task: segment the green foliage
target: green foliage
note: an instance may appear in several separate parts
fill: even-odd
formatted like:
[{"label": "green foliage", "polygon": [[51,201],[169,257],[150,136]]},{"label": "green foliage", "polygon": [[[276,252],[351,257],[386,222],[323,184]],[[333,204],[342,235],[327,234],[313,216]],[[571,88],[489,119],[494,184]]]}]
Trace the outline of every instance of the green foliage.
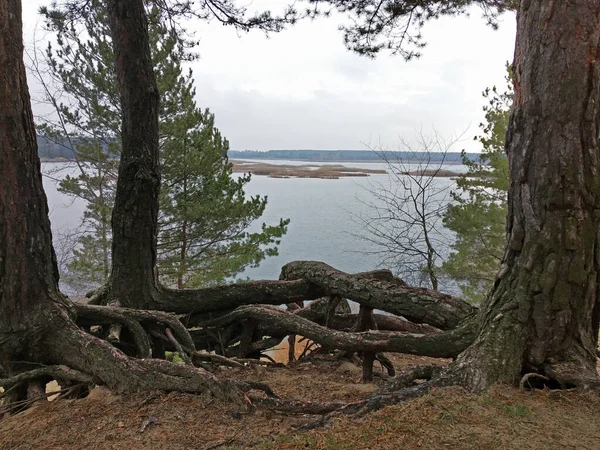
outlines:
[{"label": "green foliage", "polygon": [[36,55],[34,63],[38,78],[45,90],[45,99],[57,112],[53,118],[44,117],[38,131],[49,141],[59,148],[68,148],[75,161],[64,172],[55,174],[59,180],[58,191],[83,200],[86,205],[73,256],[67,265],[68,273],[63,276],[69,283],[81,286],[97,286],[106,282],[110,273],[111,228],[110,219],[114,200],[119,148],[117,137],[119,132],[118,111],[119,98],[113,67],[111,42],[107,39],[108,27],[102,10],[98,8],[97,15],[82,15],[83,24],[89,32],[89,39],[82,38],[73,25],[58,21],[54,23],[56,34],[56,48],[49,43],[44,55],[49,69],[42,74]]},{"label": "green foliage", "polygon": [[472,161],[463,154],[464,164],[468,166],[468,172],[458,178],[457,185],[459,190],[453,193],[453,203],[448,208],[444,218],[445,226],[456,233],[456,242],[452,245],[453,250],[442,269],[453,278],[463,282],[461,287],[466,298],[475,303],[480,303],[492,286],[504,251],[505,235],[505,222],[507,211],[507,197],[509,185],[508,161],[504,152],[504,141],[510,113],[510,106],[512,102],[510,71],[507,77],[508,86],[505,92],[499,93],[496,87],[484,91],[483,96],[489,101],[485,108],[485,123],[481,123],[482,135],[475,137],[482,145],[482,152],[478,160]]},{"label": "green foliage", "polygon": [[[345,45],[351,50],[367,56],[373,57],[383,50],[387,50],[408,60],[420,57],[422,49],[427,45],[421,32],[426,22],[445,16],[455,16],[467,14],[469,7],[476,5],[481,8],[489,25],[497,29],[498,24],[498,15],[506,11],[516,9],[519,0],[354,0],[306,0],[318,10],[319,5],[329,6],[348,16],[347,23],[339,28],[343,31]],[[331,9],[325,7],[321,14],[328,15]]]},{"label": "green foliage", "polygon": [[[161,282],[180,287],[193,287],[220,282],[241,272],[248,266],[255,266],[266,257],[277,254],[277,247],[289,221],[281,220],[279,224],[271,226],[263,225],[259,232],[249,233],[246,229],[263,214],[267,201],[266,197],[245,198],[244,187],[251,180],[249,175],[234,177],[227,157],[228,143],[214,126],[214,115],[196,105],[191,71],[184,73],[181,63],[195,58],[187,49],[188,42],[167,25],[160,10],[153,8],[149,13],[149,32],[156,78],[161,98],[159,117],[161,184],[159,223],[158,264]],[[59,102],[48,85],[46,95],[56,109],[58,120],[45,123],[41,128],[42,133],[56,141],[67,140],[76,153],[77,174],[65,177],[60,183],[61,192],[86,200],[85,224],[68,271],[92,284],[101,284],[107,281],[109,273],[105,266],[110,266],[110,219],[116,184],[116,168],[120,151],[120,111],[118,91],[113,66],[114,59],[107,21],[101,2],[93,0],[93,8],[82,10],[83,30],[73,22],[63,22],[60,15],[48,17],[49,26],[57,32],[57,49],[48,48],[46,58],[57,83],[69,99],[69,103]]]}]

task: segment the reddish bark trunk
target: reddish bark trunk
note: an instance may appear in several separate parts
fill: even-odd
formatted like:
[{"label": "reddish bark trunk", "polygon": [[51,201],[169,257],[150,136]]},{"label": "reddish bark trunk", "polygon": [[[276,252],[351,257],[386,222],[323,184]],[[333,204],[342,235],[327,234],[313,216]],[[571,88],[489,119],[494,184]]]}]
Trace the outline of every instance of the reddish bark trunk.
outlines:
[{"label": "reddish bark trunk", "polygon": [[[104,341],[86,334],[69,319],[70,303],[58,292],[58,271],[52,247],[47,204],[43,188],[34,127],[23,62],[21,0],[0,0],[0,117],[0,239],[0,378],[0,385],[5,388],[19,387],[20,396],[35,393],[48,377],[107,384],[111,388],[121,392],[141,390],[178,390],[192,392],[212,392],[238,401],[242,398],[237,388],[220,383],[209,373],[187,366],[180,366],[153,359],[136,360],[129,358]],[[53,366],[44,366],[31,371],[31,363],[58,364]],[[22,383],[33,387],[26,390],[20,388]],[[132,17],[124,8],[123,16]],[[146,341],[137,344],[147,347]],[[12,396],[11,400],[19,400],[18,396]],[[9,378],[5,377],[15,373],[19,374]]]},{"label": "reddish bark trunk", "polygon": [[507,227],[508,241],[501,270],[492,293],[483,309],[481,333],[475,343],[459,359],[455,367],[464,384],[475,389],[483,389],[495,382],[515,382],[526,372],[539,373],[563,385],[582,385],[599,382],[596,367],[597,318],[594,313],[599,298],[600,254],[598,235],[600,222],[600,149],[598,142],[600,113],[600,2],[584,0],[551,0],[543,1],[521,0],[518,12],[517,40],[514,65],[515,87],[514,108],[508,129],[507,144],[511,178]]},{"label": "reddish bark trunk", "polygon": [[34,126],[23,60],[23,44],[20,0],[0,0],[0,181],[0,268],[0,344],[2,348],[0,366],[3,372],[10,374],[14,369],[12,361],[40,359],[44,350],[34,345],[44,331],[45,312],[49,304],[63,304],[63,299],[58,290],[58,270],[51,242],[51,232],[46,198],[42,185],[42,179]]}]

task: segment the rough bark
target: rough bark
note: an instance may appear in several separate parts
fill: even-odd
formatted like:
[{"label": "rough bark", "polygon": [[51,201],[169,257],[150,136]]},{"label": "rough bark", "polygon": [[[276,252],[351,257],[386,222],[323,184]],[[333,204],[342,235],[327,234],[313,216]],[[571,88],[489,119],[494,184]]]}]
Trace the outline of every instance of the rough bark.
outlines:
[{"label": "rough bark", "polygon": [[[244,400],[237,386],[217,381],[214,376],[202,370],[158,360],[129,358],[107,342],[90,335],[79,329],[71,319],[76,309],[58,292],[58,271],[52,246],[47,204],[43,188],[34,126],[23,61],[21,6],[20,0],[0,0],[0,128],[0,240],[0,374],[5,380],[1,383],[11,392],[20,391],[19,395],[10,397],[12,401],[18,401],[25,395],[37,392],[43,380],[48,376],[102,383],[119,392],[143,390],[178,390],[190,392],[209,392],[239,402]],[[31,364],[48,366],[40,369],[43,373],[31,372]],[[33,388],[21,389],[21,383],[26,383]],[[67,366],[66,370],[53,371],[57,367]]]},{"label": "rough bark", "polygon": [[[384,331],[396,331],[407,332],[417,334],[427,334],[439,332],[440,330],[429,325],[425,324],[416,324],[401,317],[385,314],[380,314],[374,313],[373,317],[377,325],[377,329]],[[334,314],[330,319],[328,327],[338,330],[349,330],[357,324],[358,314]],[[326,325],[326,313],[313,307],[314,302],[306,307],[292,312],[297,315],[322,325]]]},{"label": "rough bark", "polygon": [[[355,331],[359,332],[378,329],[375,321],[372,308],[361,305],[359,311]],[[373,363],[375,360],[375,352],[362,352],[362,382],[371,382],[373,378]]]},{"label": "rough bark", "polygon": [[450,358],[455,357],[467,348],[473,341],[477,332],[475,319],[467,320],[460,326],[453,330],[425,335],[418,335],[407,333],[376,331],[360,332],[345,332],[333,330],[319,325],[313,322],[281,309],[267,306],[245,306],[237,309],[233,312],[213,321],[203,324],[204,328],[219,327],[244,320],[251,319],[259,323],[262,331],[266,335],[279,336],[293,334],[302,335],[327,348],[336,349],[353,352],[397,352],[444,358]]},{"label": "rough bark", "polygon": [[[425,325],[417,325],[395,316],[380,314],[373,314],[380,331],[389,331],[404,332],[419,335],[423,334],[440,333],[438,329]],[[259,323],[256,329],[255,337],[257,341],[253,342],[252,352],[256,355],[259,348],[266,350],[264,336],[273,337],[271,345],[276,346],[289,335],[291,329],[284,323],[270,323],[266,320],[263,325]],[[222,339],[218,339],[218,334],[202,328],[190,330],[196,349],[220,349]],[[356,324],[357,314],[334,315],[328,328],[341,331],[350,331]],[[321,311],[313,312],[310,306],[294,311],[293,314],[322,326],[325,326],[325,314]],[[230,336],[224,345],[235,345],[241,338],[241,325],[236,326],[234,321],[232,325],[227,325],[220,330],[232,330],[226,334]],[[232,311],[228,311],[217,314],[204,315],[204,320],[187,323],[188,327],[195,327],[204,326],[208,321],[222,317]],[[475,336],[475,321],[467,322],[473,329],[468,333],[473,340]],[[174,347],[165,342],[167,350],[174,351]],[[386,366],[393,374],[393,366]],[[378,360],[383,355],[377,355]],[[465,346],[470,343],[465,341]]]},{"label": "rough bark", "polygon": [[483,308],[481,332],[476,341],[457,361],[450,375],[470,389],[481,390],[496,382],[517,383],[523,373],[536,372],[563,386],[598,384],[596,364],[597,318],[594,314],[598,299],[600,253],[598,234],[600,222],[600,149],[598,143],[600,114],[600,2],[583,0],[564,1],[558,0],[539,1],[521,0],[517,17],[517,40],[514,65],[515,88],[514,107],[510,120],[506,145],[510,169],[509,209],[507,223],[507,245],[500,272],[492,292]]},{"label": "rough bark", "polygon": [[115,61],[115,68],[119,86],[122,115],[122,147],[112,219],[113,239],[112,251],[111,302],[122,306],[148,309],[159,295],[155,271],[160,178],[159,174],[158,107],[159,95],[154,75],[150,52],[147,24],[143,0],[110,0],[107,4]]},{"label": "rough bark", "polygon": [[0,341],[1,349],[0,372],[9,375],[20,369],[14,361],[28,361],[41,358],[44,349],[35,344],[43,336],[44,310],[46,305],[55,303],[66,309],[68,305],[58,291],[58,272],[54,253],[51,244],[51,232],[46,197],[44,193],[34,125],[23,60],[21,5],[20,0],[0,0],[0,181],[0,269]]},{"label": "rough bark", "polygon": [[350,275],[335,269],[321,262],[309,261],[295,261],[284,266],[280,276],[280,280],[292,280],[303,279],[318,286],[329,296],[340,296],[357,302],[362,305],[399,315],[415,323],[426,323],[438,328],[446,330],[453,328],[470,315],[476,312],[476,308],[457,298],[426,289],[405,287],[400,282],[366,278],[361,276]]},{"label": "rough bark", "polygon": [[[296,261],[286,265],[283,270],[294,269],[281,281],[256,281],[217,286],[193,290],[175,290],[163,288],[160,297],[152,304],[150,309],[193,315],[188,323],[193,324],[202,319],[201,315],[216,314],[232,310],[239,306],[258,304],[268,304],[272,305],[291,304],[304,300],[311,300],[326,296],[332,291],[339,292],[341,297],[354,300],[365,306],[403,316],[409,320],[387,315],[375,314],[378,324],[381,328],[400,331],[402,321],[406,322],[405,331],[420,332],[433,331],[437,328],[450,329],[456,327],[461,321],[476,313],[477,309],[460,299],[425,289],[409,287],[400,280],[393,277],[389,271],[378,271],[355,274],[348,274],[337,270],[321,262]],[[313,312],[306,310],[301,313],[315,317],[319,314],[326,314],[327,306],[323,300],[309,305]],[[337,314],[331,320],[349,320]]]},{"label": "rough bark", "polygon": [[321,291],[304,280],[284,281],[277,281],[263,280],[216,286],[192,290],[176,290],[163,288],[160,298],[155,301],[149,309],[185,314],[195,314],[216,313],[223,311],[232,310],[239,306],[253,304],[264,304],[279,305],[298,301],[315,299],[321,296]]}]

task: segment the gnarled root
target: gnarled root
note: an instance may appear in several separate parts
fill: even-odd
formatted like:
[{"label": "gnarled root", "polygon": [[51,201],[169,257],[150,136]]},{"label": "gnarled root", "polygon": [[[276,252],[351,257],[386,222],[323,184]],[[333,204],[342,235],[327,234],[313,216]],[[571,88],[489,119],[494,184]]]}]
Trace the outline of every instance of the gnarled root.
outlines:
[{"label": "gnarled root", "polygon": [[425,366],[417,366],[400,372],[394,377],[390,379],[382,389],[382,393],[388,393],[398,391],[413,385],[414,382],[418,380],[430,380],[436,377],[442,372],[443,368],[439,366],[431,365]]},{"label": "gnarled root", "polygon": [[78,324],[87,326],[96,325],[110,325],[117,323],[128,328],[137,349],[137,356],[148,359],[151,355],[151,344],[147,332],[141,324],[153,325],[160,323],[166,325],[168,331],[164,330],[166,337],[182,355],[184,361],[188,358],[183,350],[187,349],[187,353],[193,352],[195,348],[194,341],[185,327],[175,315],[159,311],[150,311],[108,306],[81,305],[77,304],[75,308]]},{"label": "gnarled root", "polygon": [[[91,382],[95,384],[104,384],[117,393],[127,393],[139,391],[152,391],[156,390],[195,393],[208,393],[238,404],[245,403],[243,393],[235,386],[221,382],[209,372],[189,365],[183,365],[157,359],[138,359],[127,356],[104,340],[92,336],[77,327],[64,316],[55,316],[53,325],[47,335],[48,350],[47,359],[60,364],[39,369],[39,373],[33,372],[17,375],[26,379],[46,374],[53,378]],[[19,380],[12,377],[2,382],[14,383]]]},{"label": "gnarled root", "polygon": [[388,312],[405,318],[416,323],[426,323],[440,329],[446,330],[454,328],[469,316],[477,312],[476,308],[461,299],[437,292],[425,289],[407,287],[398,281],[383,280],[363,274],[353,275],[342,272],[322,262],[310,261],[297,261],[286,264],[282,269],[280,280],[305,280],[320,288],[327,295],[334,295],[353,300],[362,305]]},{"label": "gnarled root", "polygon": [[476,322],[466,321],[462,326],[450,331],[425,335],[418,335],[406,333],[378,331],[356,332],[345,332],[329,329],[289,312],[277,308],[266,306],[244,306],[222,317],[204,324],[205,327],[219,327],[239,321],[252,319],[260,323],[261,328],[265,334],[285,335],[296,334],[304,336],[328,348],[357,352],[397,352],[444,358],[455,357],[467,347],[474,339],[476,332]]}]

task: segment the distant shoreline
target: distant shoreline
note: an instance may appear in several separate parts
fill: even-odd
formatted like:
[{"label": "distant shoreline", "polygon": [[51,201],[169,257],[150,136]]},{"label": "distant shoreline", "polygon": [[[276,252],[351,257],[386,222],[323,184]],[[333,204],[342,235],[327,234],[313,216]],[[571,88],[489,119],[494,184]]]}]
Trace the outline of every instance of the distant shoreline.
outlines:
[{"label": "distant shoreline", "polygon": [[338,164],[321,164],[313,162],[307,162],[307,164],[298,165],[280,164],[273,164],[256,160],[241,160],[233,159],[229,161],[232,163],[234,173],[249,173],[259,176],[266,176],[272,178],[302,178],[325,179],[338,179],[344,177],[366,177],[372,174],[386,174],[387,172],[382,169],[373,169],[349,167]]},{"label": "distant shoreline", "polygon": [[[335,179],[351,177],[367,177],[371,175],[379,175],[388,173],[386,169],[365,168],[345,166],[339,163],[350,163],[369,164],[374,163],[378,161],[320,161],[288,160],[280,159],[276,161],[291,161],[306,163],[298,165],[267,163],[260,159],[230,159],[234,173],[249,173],[259,176],[266,176],[272,178],[301,178],[324,179]],[[415,175],[445,177],[456,177],[460,173],[445,169],[424,169],[402,172],[406,175]],[[60,157],[55,158],[39,158],[42,163],[67,163],[75,160]]]},{"label": "distant shoreline", "polygon": [[[237,157],[233,158],[230,158],[230,161],[258,161],[256,162],[265,161],[287,161],[302,162],[308,164],[350,163],[369,164],[385,164],[388,162],[384,160],[351,160],[347,159],[325,160],[315,160],[291,158],[242,158]],[[424,164],[423,160],[412,160],[402,160],[402,163],[407,164]],[[462,161],[444,161],[442,165],[463,165]],[[432,160],[429,165],[437,164],[441,164],[442,160]],[[394,160],[388,161],[393,164]]]},{"label": "distant shoreline", "polygon": [[[230,160],[233,166],[233,173],[249,173],[259,176],[266,176],[272,178],[306,178],[329,179],[336,179],[348,177],[367,177],[371,175],[383,175],[389,173],[384,169],[374,169],[368,168],[350,167],[339,164],[327,164],[311,163],[299,165],[279,164],[274,164],[263,162],[256,162],[257,160]],[[402,175],[448,178],[451,177],[459,176],[459,173],[445,169],[422,169],[424,170],[403,171]]]},{"label": "distant shoreline", "polygon": [[49,163],[66,162],[73,162],[76,160],[63,157],[53,157],[55,158],[40,157],[40,162],[44,163],[51,162]]},{"label": "distant shoreline", "polygon": [[[302,162],[308,164],[329,164],[346,163],[369,164],[384,164],[387,162],[383,160],[349,160],[345,159],[324,161],[318,160],[296,159],[292,158],[288,159],[280,158],[231,158],[230,161],[250,161],[254,162],[271,161],[287,161]],[[76,160],[63,157],[48,158],[46,157],[40,157],[40,162],[73,162]],[[422,161],[416,160],[407,160],[402,162],[405,164],[417,164],[422,163]],[[444,165],[462,165],[462,162],[452,161],[446,162],[445,160]],[[436,164],[442,161],[431,161],[431,164]]]}]

